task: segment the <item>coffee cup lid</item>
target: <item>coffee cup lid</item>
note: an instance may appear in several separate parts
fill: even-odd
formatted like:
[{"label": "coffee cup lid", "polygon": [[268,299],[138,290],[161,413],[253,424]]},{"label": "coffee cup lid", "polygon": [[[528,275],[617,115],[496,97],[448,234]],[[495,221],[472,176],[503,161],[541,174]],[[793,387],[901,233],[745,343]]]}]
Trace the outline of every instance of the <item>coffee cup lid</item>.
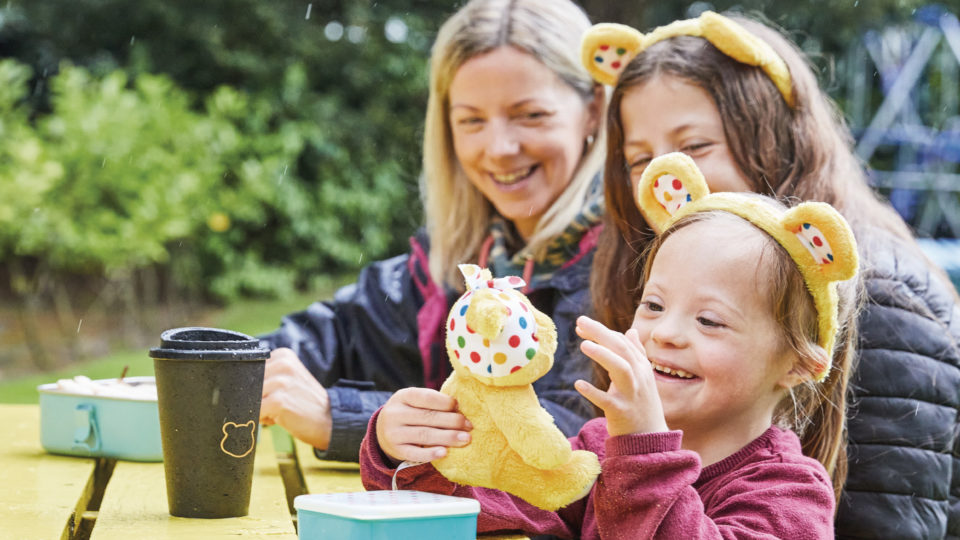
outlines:
[{"label": "coffee cup lid", "polygon": [[161,345],[150,349],[149,357],[176,360],[220,360],[253,361],[264,360],[269,357],[270,352],[268,348],[261,345],[258,339],[236,331],[202,327],[186,327],[165,330],[161,335]]}]

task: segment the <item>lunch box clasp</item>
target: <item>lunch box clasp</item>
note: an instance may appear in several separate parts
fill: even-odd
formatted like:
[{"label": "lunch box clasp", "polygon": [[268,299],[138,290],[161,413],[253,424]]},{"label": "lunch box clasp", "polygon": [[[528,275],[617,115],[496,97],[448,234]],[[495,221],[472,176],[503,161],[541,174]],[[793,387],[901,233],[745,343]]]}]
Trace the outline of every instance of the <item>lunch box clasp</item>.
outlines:
[{"label": "lunch box clasp", "polygon": [[95,414],[96,408],[91,404],[84,403],[76,406],[74,413],[74,449],[84,449],[90,452],[97,452],[100,448],[100,437]]}]

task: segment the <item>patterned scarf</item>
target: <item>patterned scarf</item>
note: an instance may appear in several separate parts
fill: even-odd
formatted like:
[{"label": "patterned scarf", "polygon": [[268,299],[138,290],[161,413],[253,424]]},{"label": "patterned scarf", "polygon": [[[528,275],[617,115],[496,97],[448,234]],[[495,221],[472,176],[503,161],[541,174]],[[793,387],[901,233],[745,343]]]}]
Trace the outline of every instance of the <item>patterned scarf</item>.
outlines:
[{"label": "patterned scarf", "polygon": [[[527,285],[531,289],[535,289],[552,277],[555,272],[579,252],[579,244],[585,233],[601,221],[603,209],[602,175],[597,175],[592,181],[581,211],[562,233],[552,239],[541,257],[535,259],[532,276]],[[531,257],[524,249],[523,241],[511,222],[497,214],[492,221],[489,232],[494,239],[487,258],[487,265],[495,278],[512,275],[523,276],[525,263]]]}]

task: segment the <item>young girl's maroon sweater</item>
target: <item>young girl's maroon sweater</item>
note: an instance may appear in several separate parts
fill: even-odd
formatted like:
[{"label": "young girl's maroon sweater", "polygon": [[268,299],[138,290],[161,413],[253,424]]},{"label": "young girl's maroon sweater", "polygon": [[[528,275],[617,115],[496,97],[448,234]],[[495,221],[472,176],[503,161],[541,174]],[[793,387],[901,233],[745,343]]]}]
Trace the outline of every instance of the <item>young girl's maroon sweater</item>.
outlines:
[{"label": "young girl's maroon sweater", "polygon": [[[588,422],[576,437],[569,439],[573,448],[594,451],[601,460],[602,473],[588,496],[556,512],[546,512],[506,493],[496,490],[457,485],[447,480],[428,464],[404,468],[397,473],[397,489],[413,489],[477,499],[481,505],[477,532],[520,530],[528,534],[550,534],[566,538],[643,539],[770,538],[833,539],[834,494],[830,478],[820,463],[802,455],[799,440],[793,432],[773,427],[733,455],[702,469],[698,453],[681,449],[681,431],[608,437],[605,419],[599,418]],[[361,450],[360,460],[363,483],[367,490],[390,489],[395,467],[380,450],[376,437],[376,413],[371,419]]]}]

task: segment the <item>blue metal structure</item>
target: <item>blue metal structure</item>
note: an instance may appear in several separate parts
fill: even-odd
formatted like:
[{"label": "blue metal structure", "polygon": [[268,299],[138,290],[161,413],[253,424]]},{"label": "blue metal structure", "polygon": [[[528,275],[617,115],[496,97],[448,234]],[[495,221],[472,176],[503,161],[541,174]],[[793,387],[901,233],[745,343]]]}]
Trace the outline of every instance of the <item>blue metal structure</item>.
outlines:
[{"label": "blue metal structure", "polygon": [[[937,4],[918,9],[913,23],[866,33],[862,42],[850,48],[846,61],[848,74],[846,107],[855,133],[858,137],[856,152],[863,161],[872,165],[870,180],[875,187],[889,194],[890,201],[914,229],[918,236],[937,239],[920,243],[924,250],[950,273],[955,283],[960,283],[960,243],[946,238],[960,238],[960,105],[958,75],[960,71],[960,23],[955,15]],[[871,107],[871,92],[875,76],[884,99],[866,123],[867,112]]]}]

